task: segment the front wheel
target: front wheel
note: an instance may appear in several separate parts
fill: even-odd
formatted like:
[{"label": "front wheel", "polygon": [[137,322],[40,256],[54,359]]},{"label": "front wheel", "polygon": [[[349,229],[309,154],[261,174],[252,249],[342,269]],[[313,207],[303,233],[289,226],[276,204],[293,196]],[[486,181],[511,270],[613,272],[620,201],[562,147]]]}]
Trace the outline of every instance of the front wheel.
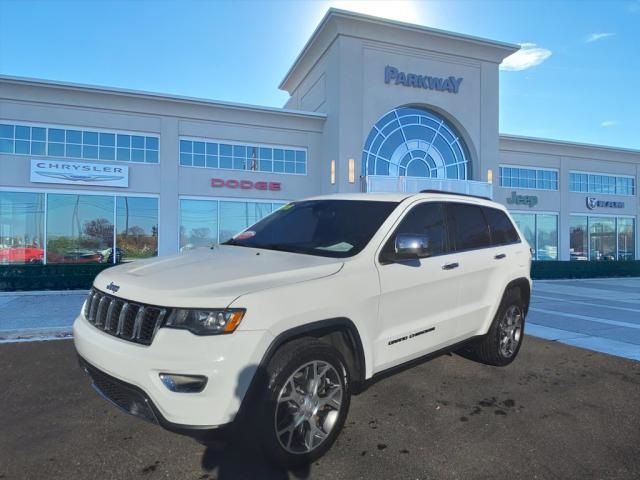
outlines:
[{"label": "front wheel", "polygon": [[267,369],[268,385],[263,397],[260,419],[262,442],[265,451],[271,460],[284,467],[295,467],[307,464],[322,456],[331,446],[337,437],[344,423],[350,403],[349,377],[342,354],[330,345],[313,339],[301,339],[286,345],[274,356]]}]

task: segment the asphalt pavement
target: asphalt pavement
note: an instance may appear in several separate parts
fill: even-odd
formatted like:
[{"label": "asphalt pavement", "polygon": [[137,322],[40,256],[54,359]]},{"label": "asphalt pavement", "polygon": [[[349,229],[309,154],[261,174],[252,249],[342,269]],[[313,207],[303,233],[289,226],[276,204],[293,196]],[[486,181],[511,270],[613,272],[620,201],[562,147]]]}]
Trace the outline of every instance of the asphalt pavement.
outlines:
[{"label": "asphalt pavement", "polygon": [[[71,340],[0,344],[0,479],[185,479],[214,480],[311,478],[316,479],[640,479],[640,363],[529,337],[515,363],[505,368],[483,366],[455,355],[445,355],[379,381],[353,400],[346,427],[329,453],[304,471],[286,472],[269,467],[245,438],[234,438],[206,446],[124,414],[99,397],[91,388],[85,375],[77,365]],[[253,436],[250,428],[243,434]]]}]

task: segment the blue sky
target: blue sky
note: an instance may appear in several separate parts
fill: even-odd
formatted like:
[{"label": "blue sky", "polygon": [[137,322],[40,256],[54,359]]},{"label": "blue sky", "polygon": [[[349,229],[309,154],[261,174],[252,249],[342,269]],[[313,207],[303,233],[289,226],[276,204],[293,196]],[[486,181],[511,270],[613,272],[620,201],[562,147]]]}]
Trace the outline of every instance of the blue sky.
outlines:
[{"label": "blue sky", "polygon": [[333,6],[498,40],[524,44],[525,53],[509,60],[500,76],[500,131],[504,133],[546,137],[640,149],[640,0],[580,1],[508,1],[458,0],[436,1],[370,0],[226,1],[112,0],[58,1],[0,0],[0,73],[6,74],[170,93],[277,107],[282,106],[288,96],[276,87],[329,6]]}]

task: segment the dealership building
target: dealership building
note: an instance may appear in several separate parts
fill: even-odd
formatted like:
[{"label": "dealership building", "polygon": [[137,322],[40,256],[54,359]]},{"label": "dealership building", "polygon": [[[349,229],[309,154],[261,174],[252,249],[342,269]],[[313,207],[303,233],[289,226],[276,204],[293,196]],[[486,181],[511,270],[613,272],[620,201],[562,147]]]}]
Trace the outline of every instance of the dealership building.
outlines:
[{"label": "dealership building", "polygon": [[173,253],[221,242],[289,201],[320,194],[340,192],[446,190],[489,196],[508,207],[540,260],[624,261],[639,258],[637,179],[640,173],[640,151],[500,134],[498,130],[499,100],[499,64],[519,46],[331,9],[325,16],[278,87],[291,95],[283,109],[172,95],[0,76],[0,263],[104,263]]}]

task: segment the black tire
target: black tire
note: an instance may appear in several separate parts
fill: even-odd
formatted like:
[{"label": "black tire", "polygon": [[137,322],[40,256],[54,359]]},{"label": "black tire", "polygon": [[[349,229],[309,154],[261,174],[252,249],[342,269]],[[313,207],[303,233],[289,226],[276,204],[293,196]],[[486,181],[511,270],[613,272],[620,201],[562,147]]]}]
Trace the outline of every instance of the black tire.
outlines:
[{"label": "black tire", "polygon": [[[483,336],[470,343],[465,349],[464,355],[485,364],[495,366],[506,366],[513,362],[517,356],[522,345],[524,336],[525,317],[524,313],[525,309],[520,293],[520,289],[512,288],[505,292],[500,306],[497,311],[489,331]],[[503,347],[505,332],[501,326],[506,320],[506,316],[511,312],[515,311],[520,315],[519,328],[519,332],[514,332],[514,336],[517,336],[517,341],[511,349]]]},{"label": "black tire", "polygon": [[[305,466],[319,458],[327,452],[338,436],[344,424],[350,404],[350,381],[348,369],[341,353],[331,345],[312,338],[304,338],[287,343],[278,350],[267,366],[267,384],[259,398],[258,421],[262,448],[269,460],[282,467],[293,468]],[[287,418],[295,419],[297,414],[303,410],[290,403],[277,403],[282,389],[290,389],[289,380],[305,366],[312,362],[313,371],[318,373],[321,366],[330,365],[334,370],[329,369],[326,375],[324,391],[332,391],[339,382],[341,390],[339,409],[327,405],[318,410],[318,415],[304,421],[294,432],[278,435],[276,431],[276,423],[282,419],[281,425],[288,426]],[[291,434],[292,444],[297,440],[302,440],[309,432],[312,423],[318,427],[318,419],[324,418],[323,425],[327,425],[328,412],[337,411],[331,414],[330,427],[324,439],[317,439],[313,436],[312,441],[320,442],[309,451],[293,452],[286,449],[284,445]],[[323,390],[322,386],[318,390],[318,396]],[[291,410],[296,413],[284,413]],[[324,429],[320,433],[325,434]]]}]

